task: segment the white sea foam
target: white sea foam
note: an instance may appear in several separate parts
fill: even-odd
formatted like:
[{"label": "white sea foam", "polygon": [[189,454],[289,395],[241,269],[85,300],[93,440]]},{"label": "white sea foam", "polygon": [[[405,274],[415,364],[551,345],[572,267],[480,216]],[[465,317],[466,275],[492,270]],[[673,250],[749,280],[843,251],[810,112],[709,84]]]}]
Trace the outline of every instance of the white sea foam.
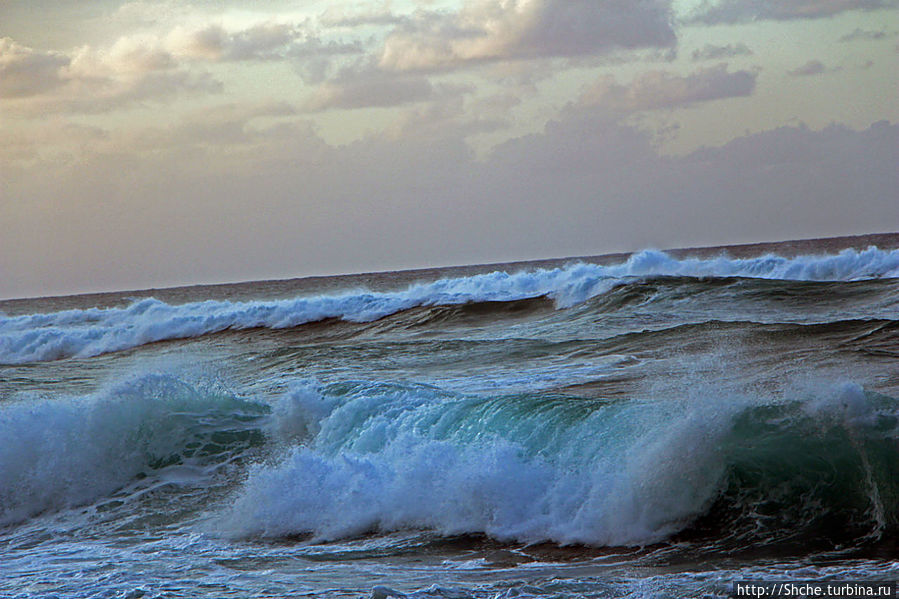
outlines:
[{"label": "white sea foam", "polygon": [[196,337],[229,329],[286,328],[330,318],[363,323],[418,306],[449,305],[490,301],[507,301],[550,296],[560,308],[575,305],[610,289],[628,277],[674,276],[705,277],[735,276],[774,279],[833,281],[899,277],[899,250],[882,250],[872,247],[863,251],[845,250],[836,255],[785,257],[770,255],[747,259],[721,257],[706,259],[676,259],[663,252],[648,250],[635,254],[622,264],[606,266],[578,263],[561,268],[514,272],[497,272],[416,284],[404,290],[391,292],[356,291],[341,294],[280,300],[239,302],[208,301],[171,305],[150,297],[121,308],[75,310],[0,318],[0,364],[18,364],[74,357],[86,357],[127,349],[158,341]]},{"label": "white sea foam", "polygon": [[[599,406],[585,417],[580,406],[550,401],[522,408],[513,401],[441,396],[428,387],[394,388],[373,386],[360,389],[339,399],[322,394],[306,415],[320,420],[313,426],[290,410],[282,412],[304,433],[317,428],[315,437],[289,451],[279,463],[255,465],[233,506],[215,523],[215,529],[236,536],[311,533],[321,539],[336,539],[366,532],[421,528],[446,534],[485,533],[497,539],[605,545],[637,545],[662,540],[688,523],[717,493],[725,462],[714,446],[727,429],[734,406],[697,406],[685,411],[670,403]],[[305,388],[288,393],[284,401],[309,407],[315,392]],[[283,423],[275,428],[290,437],[290,425]]]}]

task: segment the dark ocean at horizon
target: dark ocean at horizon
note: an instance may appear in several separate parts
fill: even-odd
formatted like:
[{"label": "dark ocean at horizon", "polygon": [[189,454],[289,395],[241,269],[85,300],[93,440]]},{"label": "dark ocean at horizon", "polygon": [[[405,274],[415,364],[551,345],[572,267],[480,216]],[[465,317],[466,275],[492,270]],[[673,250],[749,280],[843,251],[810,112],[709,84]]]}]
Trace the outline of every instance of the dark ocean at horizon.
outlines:
[{"label": "dark ocean at horizon", "polygon": [[407,597],[411,598],[730,597],[734,580],[897,581],[899,570],[899,234],[879,235],[490,265],[0,301],[0,597]]}]

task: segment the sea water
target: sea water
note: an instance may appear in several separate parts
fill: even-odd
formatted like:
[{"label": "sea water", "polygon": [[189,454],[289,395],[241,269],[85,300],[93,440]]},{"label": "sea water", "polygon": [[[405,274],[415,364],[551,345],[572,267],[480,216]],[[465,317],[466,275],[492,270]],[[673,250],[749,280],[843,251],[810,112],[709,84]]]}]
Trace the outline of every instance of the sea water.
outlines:
[{"label": "sea water", "polygon": [[0,326],[0,597],[728,597],[736,580],[896,580],[899,576],[899,260],[898,236],[881,236],[880,245],[853,249],[825,239],[797,254],[787,244],[759,252],[642,252],[622,257],[266,282],[1,302]]}]

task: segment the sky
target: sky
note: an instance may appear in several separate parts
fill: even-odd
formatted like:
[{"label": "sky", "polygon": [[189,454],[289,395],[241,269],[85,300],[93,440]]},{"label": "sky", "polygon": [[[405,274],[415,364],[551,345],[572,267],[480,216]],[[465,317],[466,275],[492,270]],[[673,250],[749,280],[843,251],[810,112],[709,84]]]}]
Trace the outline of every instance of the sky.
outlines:
[{"label": "sky", "polygon": [[578,0],[232,1],[0,0],[0,298],[9,298],[585,255],[640,250],[899,231],[899,0]]}]

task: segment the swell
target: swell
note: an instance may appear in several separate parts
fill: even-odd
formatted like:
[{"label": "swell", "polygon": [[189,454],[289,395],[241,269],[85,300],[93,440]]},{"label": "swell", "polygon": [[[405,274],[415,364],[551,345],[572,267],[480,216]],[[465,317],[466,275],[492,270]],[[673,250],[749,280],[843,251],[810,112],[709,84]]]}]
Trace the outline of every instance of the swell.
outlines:
[{"label": "swell", "polygon": [[735,259],[725,257],[676,259],[660,251],[644,251],[633,255],[624,263],[605,266],[579,263],[559,268],[508,273],[498,272],[415,284],[402,291],[385,292],[355,291],[341,294],[268,301],[205,301],[174,305],[150,298],[117,308],[98,308],[0,318],[0,364],[20,364],[76,357],[87,357],[132,348],[159,341],[192,338],[227,330],[259,328],[281,329],[329,319],[366,323],[421,306],[453,306],[491,302],[511,302],[546,297],[562,308],[576,305],[603,294],[636,277],[687,277],[692,278],[739,277],[799,281],[850,281],[899,277],[899,250],[882,250],[872,247],[864,251],[846,250],[834,255],[787,258],[771,254],[757,258]]},{"label": "swell", "polygon": [[216,519],[216,529],[235,536],[289,537],[306,534],[325,540],[406,529],[429,529],[442,535],[483,534],[500,541],[617,546],[639,546],[680,538],[697,538],[725,545],[766,545],[815,539],[831,546],[864,544],[899,532],[899,405],[895,399],[871,393],[852,383],[824,386],[796,396],[768,402],[726,394],[715,388],[691,389],[689,400],[586,400],[551,394],[525,394],[490,398],[453,395],[432,387],[349,383],[322,388],[299,386],[286,394],[276,412],[282,438],[292,446],[279,460],[254,466],[232,506]]},{"label": "swell", "polygon": [[[829,352],[847,350],[876,356],[891,357],[899,354],[899,345],[896,341],[899,330],[899,321],[882,319],[847,319],[820,323],[804,324],[789,322],[764,323],[743,320],[737,321],[710,320],[650,328],[595,338],[585,338],[546,345],[545,351],[553,351],[571,356],[588,355],[593,357],[614,355],[670,355],[670,347],[676,346],[679,353],[706,352],[718,347],[729,337],[738,338],[741,353],[745,360],[747,348],[757,346],[764,349],[756,355],[758,359],[784,358],[771,350],[780,345],[786,350],[803,351],[825,350]],[[538,347],[546,342],[531,341]],[[740,364],[744,369],[751,364],[744,362]]]},{"label": "swell", "polygon": [[854,345],[877,344],[891,339],[895,341],[895,335],[899,328],[899,321],[883,319],[848,319],[808,324],[788,322],[779,322],[767,323],[742,320],[738,321],[709,320],[623,334],[601,341],[610,348],[623,348],[640,346],[657,347],[664,341],[678,338],[687,339],[699,336],[705,333],[726,332],[737,332],[785,342],[791,342],[806,338],[817,339],[833,344]]}]

